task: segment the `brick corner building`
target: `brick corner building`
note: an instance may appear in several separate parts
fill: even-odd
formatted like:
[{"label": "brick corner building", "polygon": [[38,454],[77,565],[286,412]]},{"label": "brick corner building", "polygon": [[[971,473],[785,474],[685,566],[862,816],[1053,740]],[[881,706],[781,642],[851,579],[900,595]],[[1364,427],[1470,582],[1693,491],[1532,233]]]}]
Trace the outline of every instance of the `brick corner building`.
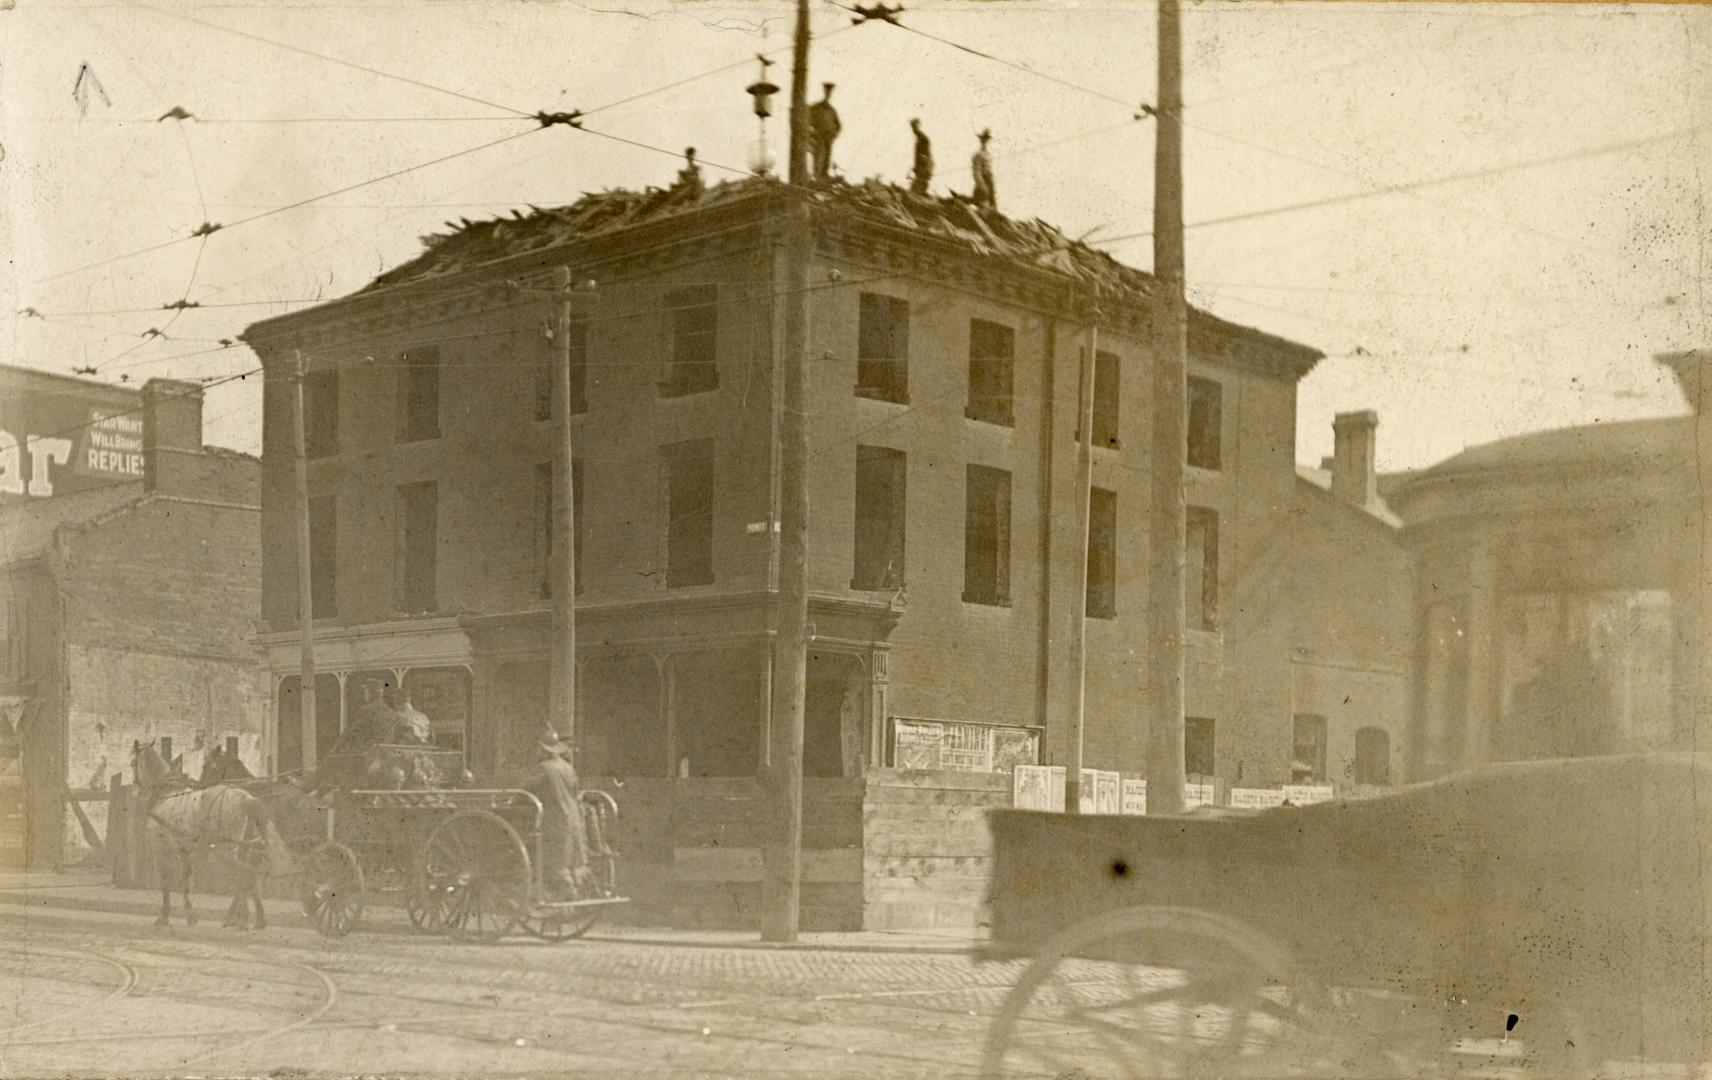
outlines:
[{"label": "brick corner building", "polygon": [[0,367],[0,722],[0,799],[4,799],[6,857],[45,867],[80,859],[104,833],[104,803],[73,804],[68,795],[107,787],[112,777],[129,769],[132,740],[155,738],[194,776],[203,752],[215,745],[235,745],[250,766],[258,767],[265,689],[250,641],[260,599],[259,466],[254,457],[202,444],[202,387],[158,378],[135,390],[13,367]]}]

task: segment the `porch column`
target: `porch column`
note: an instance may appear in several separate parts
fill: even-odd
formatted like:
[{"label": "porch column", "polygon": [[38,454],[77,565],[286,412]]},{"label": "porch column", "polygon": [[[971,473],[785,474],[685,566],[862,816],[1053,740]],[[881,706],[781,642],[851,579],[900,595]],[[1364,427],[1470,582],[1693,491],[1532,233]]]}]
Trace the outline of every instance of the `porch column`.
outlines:
[{"label": "porch column", "polygon": [[885,749],[886,729],[889,718],[889,650],[875,649],[870,654],[869,671],[868,748],[867,763],[874,766],[885,765]]},{"label": "porch column", "polygon": [[1491,741],[1494,730],[1499,670],[1498,580],[1499,568],[1495,535],[1483,531],[1474,539],[1470,552],[1464,632],[1468,651],[1468,678],[1461,755],[1463,764],[1477,764],[1491,759]]}]

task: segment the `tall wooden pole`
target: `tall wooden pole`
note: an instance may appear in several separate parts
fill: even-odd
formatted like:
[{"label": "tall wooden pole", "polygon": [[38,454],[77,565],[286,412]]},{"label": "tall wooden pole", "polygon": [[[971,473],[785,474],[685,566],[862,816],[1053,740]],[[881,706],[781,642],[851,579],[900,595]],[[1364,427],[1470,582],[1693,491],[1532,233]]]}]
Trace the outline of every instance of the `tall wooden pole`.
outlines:
[{"label": "tall wooden pole", "polygon": [[575,626],[576,558],[575,489],[571,378],[572,273],[567,266],[555,270],[555,290],[558,301],[552,385],[556,437],[553,476],[553,563],[549,569],[553,607],[553,630],[551,670],[551,713],[554,730],[567,741],[574,740],[577,660]]},{"label": "tall wooden pole", "polygon": [[301,767],[306,770],[314,767],[317,757],[316,673],[313,625],[313,589],[306,436],[305,400],[306,365],[302,350],[295,349],[289,379],[292,389],[293,440],[295,495],[294,501],[297,549],[301,648],[299,694],[301,733]]},{"label": "tall wooden pole", "polygon": [[782,394],[779,402],[780,530],[777,626],[774,641],[768,757],[764,773],[772,835],[764,852],[764,906],[761,936],[768,941],[794,942],[800,925],[802,802],[802,767],[808,634],[807,597],[808,462],[805,405],[809,270],[812,241],[805,190],[809,182],[807,80],[810,17],[808,0],[798,0],[791,89],[789,184],[784,193],[785,205],[782,367]]},{"label": "tall wooden pole", "polygon": [[1150,469],[1149,664],[1150,706],[1147,766],[1147,812],[1177,814],[1184,809],[1184,571],[1187,319],[1183,227],[1181,45],[1179,0],[1159,0],[1154,221],[1154,273],[1157,283],[1153,319],[1153,433]]},{"label": "tall wooden pole", "polygon": [[1079,429],[1077,497],[1079,505],[1081,542],[1079,583],[1072,605],[1074,624],[1072,642],[1075,676],[1075,693],[1066,776],[1064,813],[1075,814],[1081,813],[1082,774],[1086,707],[1086,638],[1090,543],[1091,539],[1092,431],[1095,400],[1094,386],[1097,368],[1098,309],[1090,312],[1086,346],[1082,356],[1078,407]]}]

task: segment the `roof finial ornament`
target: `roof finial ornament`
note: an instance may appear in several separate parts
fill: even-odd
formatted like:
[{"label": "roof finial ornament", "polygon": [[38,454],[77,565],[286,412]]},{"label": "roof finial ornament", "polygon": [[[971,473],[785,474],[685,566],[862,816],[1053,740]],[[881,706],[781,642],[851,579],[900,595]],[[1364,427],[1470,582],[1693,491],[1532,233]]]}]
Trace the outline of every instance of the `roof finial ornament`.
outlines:
[{"label": "roof finial ornament", "polygon": [[983,209],[996,210],[996,195],[990,156],[987,147],[992,138],[991,129],[984,129],[978,136],[980,147],[972,157],[971,162],[974,184],[972,199],[976,206]]},{"label": "roof finial ornament", "polygon": [[751,170],[758,176],[767,176],[773,168],[774,160],[767,141],[767,119],[771,114],[771,97],[781,89],[767,79],[767,70],[773,62],[768,59],[765,54],[758,54],[757,58],[761,66],[760,78],[745,89],[753,97],[753,111],[758,119],[758,137],[750,162]]}]

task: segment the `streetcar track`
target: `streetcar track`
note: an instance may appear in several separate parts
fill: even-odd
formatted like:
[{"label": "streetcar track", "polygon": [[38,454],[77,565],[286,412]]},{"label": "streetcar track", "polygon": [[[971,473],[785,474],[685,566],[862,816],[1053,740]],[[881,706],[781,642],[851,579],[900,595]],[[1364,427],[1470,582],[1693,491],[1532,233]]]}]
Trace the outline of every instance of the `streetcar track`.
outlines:
[{"label": "streetcar track", "polygon": [[[127,996],[136,988],[140,976],[134,967],[101,950],[74,946],[64,946],[64,952],[52,949],[7,947],[3,951],[24,956],[44,956],[60,959],[92,959],[118,970],[122,978],[121,984],[96,1004],[105,1005]],[[8,1046],[16,1045],[15,1035],[40,1029],[63,1021],[65,1017],[56,1015],[42,1018],[7,1030],[0,1039],[0,1045]]]},{"label": "streetcar track", "polygon": [[288,965],[307,972],[316,978],[322,985],[324,993],[323,1001],[308,1015],[290,1023],[272,1029],[235,1046],[222,1047],[180,1063],[180,1067],[187,1067],[254,1047],[262,1042],[312,1025],[334,1007],[339,999],[338,987],[328,975],[311,965],[293,961],[263,961]]}]

